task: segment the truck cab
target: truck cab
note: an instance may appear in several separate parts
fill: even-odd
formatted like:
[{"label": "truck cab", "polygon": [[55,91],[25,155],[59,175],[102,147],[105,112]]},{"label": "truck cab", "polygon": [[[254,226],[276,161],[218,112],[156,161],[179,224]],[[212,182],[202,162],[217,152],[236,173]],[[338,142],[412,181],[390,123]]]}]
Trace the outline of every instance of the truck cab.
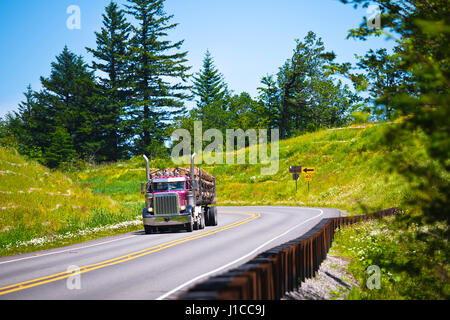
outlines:
[{"label": "truck cab", "polygon": [[152,184],[150,187],[153,192],[153,196],[163,197],[167,195],[171,194],[178,197],[178,205],[179,211],[175,212],[164,212],[169,208],[164,208],[160,206],[154,209],[149,200],[148,208],[152,208],[156,213],[161,214],[176,213],[180,213],[186,211],[186,207],[188,204],[188,196],[187,183],[188,177],[184,176],[178,177],[167,176],[163,176],[163,177],[152,179]]},{"label": "truck cab", "polygon": [[[202,229],[206,226],[212,226],[217,225],[217,211],[215,207],[210,207],[211,204],[215,204],[216,199],[215,190],[215,178],[210,178],[213,183],[204,180],[201,173],[195,180],[193,163],[190,171],[184,168],[168,169],[160,170],[150,173],[149,168],[148,159],[144,156],[147,162],[147,183],[141,183],[141,193],[145,195],[145,207],[143,210],[143,220],[146,233],[153,233],[165,229],[177,227],[186,228],[189,233],[195,230]],[[208,175],[204,171],[203,176]],[[208,183],[211,187],[208,190]]]}]

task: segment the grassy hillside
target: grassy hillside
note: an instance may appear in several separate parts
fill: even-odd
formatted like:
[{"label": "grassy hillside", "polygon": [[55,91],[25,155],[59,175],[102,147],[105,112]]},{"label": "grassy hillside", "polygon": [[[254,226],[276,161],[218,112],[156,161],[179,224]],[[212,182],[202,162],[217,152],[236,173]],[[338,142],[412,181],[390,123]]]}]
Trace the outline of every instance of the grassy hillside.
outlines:
[{"label": "grassy hillside", "polygon": [[[373,211],[398,205],[401,199],[408,196],[408,188],[403,179],[387,169],[387,162],[392,152],[380,146],[378,140],[386,124],[370,126],[318,131],[280,142],[279,154],[280,158],[278,174],[269,176],[261,175],[261,164],[201,166],[208,171],[216,174],[218,199],[219,205],[290,205],[332,207],[342,209],[354,214],[369,211]],[[72,178],[89,187],[96,193],[108,195],[115,200],[121,202],[133,202],[142,200],[139,190],[139,183],[145,180],[144,161],[141,156],[125,163],[99,166],[74,174]],[[295,184],[289,171],[290,165],[315,166],[317,171],[310,185],[310,192],[307,191],[307,184],[301,176],[298,182],[298,192],[295,191]],[[175,166],[171,161],[156,160],[151,163],[152,168],[161,168]],[[421,146],[416,146],[407,152],[413,154],[421,151]],[[248,149],[239,152],[248,152]]]},{"label": "grassy hillside", "polygon": [[[230,173],[231,168],[222,167],[217,171],[219,175],[219,199],[222,204],[253,204],[294,205],[341,208],[351,213],[359,213],[363,211],[372,211],[397,205],[402,197],[406,196],[407,189],[400,177],[386,170],[386,160],[389,156],[389,151],[381,148],[377,142],[385,126],[380,125],[367,128],[348,128],[340,130],[326,130],[301,136],[280,142],[280,159],[279,174],[272,176],[260,176],[260,169],[247,166],[241,169],[235,168],[234,177]],[[299,190],[295,192],[295,184],[289,171],[290,165],[312,166],[316,167],[317,172],[314,176],[308,193],[307,184],[301,176],[298,182]]]},{"label": "grassy hillside", "polygon": [[38,248],[55,239],[63,240],[61,244],[66,244],[82,240],[79,231],[83,229],[85,235],[89,234],[88,230],[98,227],[136,219],[136,207],[128,206],[113,200],[109,196],[95,194],[88,188],[73,181],[63,173],[53,172],[33,161],[27,161],[14,150],[0,147],[0,255],[5,255],[32,250]]}]

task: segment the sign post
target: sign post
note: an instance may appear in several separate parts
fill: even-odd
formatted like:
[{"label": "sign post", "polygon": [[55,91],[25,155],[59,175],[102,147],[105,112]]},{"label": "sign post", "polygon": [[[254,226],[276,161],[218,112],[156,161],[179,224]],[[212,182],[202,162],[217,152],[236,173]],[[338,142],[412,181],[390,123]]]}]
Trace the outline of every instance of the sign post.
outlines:
[{"label": "sign post", "polygon": [[296,184],[296,193],[298,190],[297,182],[299,178],[299,175],[296,173],[293,174],[293,179],[295,180]]},{"label": "sign post", "polygon": [[302,169],[302,173],[305,177],[305,180],[308,184],[308,192],[309,194],[310,186],[310,182],[312,181],[312,177],[316,172],[316,168],[314,167],[305,167],[303,168]]},{"label": "sign post", "polygon": [[312,180],[312,174],[306,174],[305,177],[305,181],[308,182],[308,193],[309,191],[309,187],[310,183]]},{"label": "sign post", "polygon": [[296,182],[296,192],[298,191],[298,187],[297,182],[299,178],[299,175],[302,171],[302,167],[300,166],[291,166],[290,165],[289,172],[293,174],[293,180],[297,181]]},{"label": "sign post", "polygon": [[314,167],[291,166],[290,166],[289,168],[289,172],[293,174],[293,178],[296,182],[296,193],[298,190],[297,181],[299,178],[299,174],[303,174],[305,178],[305,182],[309,183],[308,184],[308,193],[310,188],[310,183],[312,180],[313,174],[317,173],[316,172],[316,168]]}]

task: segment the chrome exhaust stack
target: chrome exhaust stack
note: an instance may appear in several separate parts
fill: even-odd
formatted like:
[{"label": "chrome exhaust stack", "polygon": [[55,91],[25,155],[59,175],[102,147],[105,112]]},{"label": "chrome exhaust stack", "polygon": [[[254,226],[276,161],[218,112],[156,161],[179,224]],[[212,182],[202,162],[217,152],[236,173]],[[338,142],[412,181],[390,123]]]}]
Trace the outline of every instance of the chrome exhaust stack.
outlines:
[{"label": "chrome exhaust stack", "polygon": [[191,175],[191,179],[194,181],[195,176],[194,171],[194,159],[196,155],[196,153],[193,153],[191,156],[191,169],[190,167]]},{"label": "chrome exhaust stack", "polygon": [[143,155],[144,158],[146,162],[146,168],[147,184],[150,180],[150,175],[149,160],[146,155]]},{"label": "chrome exhaust stack", "polygon": [[189,194],[189,201],[191,206],[195,207],[196,203],[195,202],[195,194],[197,187],[195,179],[195,175],[194,170],[195,169],[194,164],[194,159],[196,155],[196,153],[193,153],[191,156],[191,169],[190,167],[191,175],[191,191]]}]

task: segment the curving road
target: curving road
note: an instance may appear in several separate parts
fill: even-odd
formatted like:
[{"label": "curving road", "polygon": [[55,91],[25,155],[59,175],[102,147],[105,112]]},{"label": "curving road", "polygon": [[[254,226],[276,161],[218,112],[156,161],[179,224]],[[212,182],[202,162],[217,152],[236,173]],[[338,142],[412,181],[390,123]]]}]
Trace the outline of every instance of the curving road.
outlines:
[{"label": "curving road", "polygon": [[181,232],[146,235],[141,231],[92,241],[67,247],[11,257],[0,258],[0,300],[17,299],[56,299],[111,300],[138,299],[171,299],[194,284],[202,281],[212,275],[218,274],[242,264],[251,259],[259,253],[300,236],[308,231],[323,218],[340,216],[340,211],[335,209],[294,207],[218,207],[220,225],[191,233]]}]

